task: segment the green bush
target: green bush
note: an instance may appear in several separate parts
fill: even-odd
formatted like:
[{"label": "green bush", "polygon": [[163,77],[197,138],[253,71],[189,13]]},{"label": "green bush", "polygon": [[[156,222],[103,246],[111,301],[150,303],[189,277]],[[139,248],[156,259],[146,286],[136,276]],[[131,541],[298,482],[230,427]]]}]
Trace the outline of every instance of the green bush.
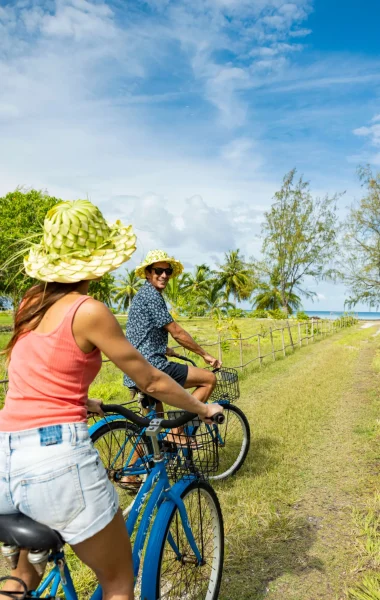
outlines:
[{"label": "green bush", "polygon": [[301,321],[305,321],[310,319],[310,317],[303,311],[298,311],[296,316],[297,320]]},{"label": "green bush", "polygon": [[276,320],[282,320],[287,319],[287,314],[283,311],[280,309],[277,309],[273,310],[269,310],[268,312],[270,317]]},{"label": "green bush", "polygon": [[247,314],[251,318],[256,318],[260,319],[264,318],[268,318],[268,311],[267,311],[263,309],[257,309]]},{"label": "green bush", "polygon": [[232,318],[245,318],[247,315],[247,311],[244,310],[239,308],[233,308],[228,311],[228,316]]}]

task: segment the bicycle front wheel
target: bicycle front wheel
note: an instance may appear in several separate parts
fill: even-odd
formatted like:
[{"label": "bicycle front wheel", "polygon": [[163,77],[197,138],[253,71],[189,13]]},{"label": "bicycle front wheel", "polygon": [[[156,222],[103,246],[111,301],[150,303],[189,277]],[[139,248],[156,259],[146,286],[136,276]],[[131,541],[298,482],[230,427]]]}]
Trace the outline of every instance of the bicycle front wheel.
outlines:
[{"label": "bicycle front wheel", "polygon": [[142,579],[143,591],[141,598],[146,600],[214,600],[218,598],[222,575],[224,554],[224,534],[222,514],[218,499],[212,487],[207,482],[195,481],[187,486],[181,495],[186,509],[188,523],[201,557],[201,562],[197,559],[190,544],[177,506],[173,504],[170,510],[163,504],[156,518],[149,542],[145,559]]},{"label": "bicycle front wheel", "polygon": [[250,428],[248,420],[246,416],[242,410],[236,406],[231,404],[223,405],[225,420],[223,424],[219,425],[210,425],[202,424],[201,428],[207,428],[214,441],[218,446],[219,463],[217,471],[209,476],[209,480],[222,480],[237,473],[244,463],[248,453],[250,445]]}]

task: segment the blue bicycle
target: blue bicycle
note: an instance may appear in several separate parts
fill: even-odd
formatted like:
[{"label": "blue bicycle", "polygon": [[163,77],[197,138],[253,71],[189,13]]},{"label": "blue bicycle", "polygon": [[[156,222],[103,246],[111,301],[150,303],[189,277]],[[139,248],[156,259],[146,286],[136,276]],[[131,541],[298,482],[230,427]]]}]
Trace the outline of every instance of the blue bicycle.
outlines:
[{"label": "blue bicycle", "polygon": [[[108,473],[109,478],[115,484],[119,497],[120,505],[126,518],[132,506],[137,491],[147,475],[145,469],[147,462],[136,460],[135,440],[139,439],[140,451],[149,455],[151,451],[149,440],[144,433],[130,423],[126,426],[125,421],[120,419],[120,414],[114,414],[98,420],[90,427],[89,432],[92,440]],[[244,463],[250,447],[250,425],[243,411],[232,403],[239,395],[238,375],[236,369],[223,367],[215,372],[217,379],[217,384],[210,400],[223,406],[225,419],[223,424],[206,425],[204,422],[200,424],[201,433],[209,436],[213,443],[218,446],[219,453],[218,468],[208,476],[212,481],[225,479],[237,473]],[[155,418],[155,399],[139,392],[137,396],[142,408],[148,411],[148,418]],[[190,358],[180,356],[179,359],[195,364]],[[160,435],[165,438],[166,432]]]},{"label": "blue bicycle", "polygon": [[[136,428],[135,448],[141,448],[141,430],[150,442],[151,454],[140,452],[138,461],[141,467],[145,464],[146,479],[140,489],[126,523],[129,534],[133,540],[133,558],[136,600],[214,600],[218,598],[223,568],[224,546],[224,535],[222,514],[217,496],[205,478],[218,467],[218,447],[210,441],[210,436],[205,437],[199,418],[189,413],[168,413],[169,419],[147,419],[139,416],[124,407],[116,405],[104,405],[104,411],[116,413]],[[67,600],[79,600],[65,559],[63,547],[64,543],[57,532],[23,515],[0,515],[0,541],[4,543],[2,550],[3,554],[15,569],[20,547],[29,549],[29,560],[42,575],[48,562],[52,567],[38,589],[9,597],[23,600],[42,597],[57,600],[60,588]],[[162,431],[183,426],[181,452],[177,452],[171,444],[162,440]],[[102,600],[102,591],[99,585],[90,600]],[[221,424],[225,418],[222,414],[216,414],[213,421]]]}]

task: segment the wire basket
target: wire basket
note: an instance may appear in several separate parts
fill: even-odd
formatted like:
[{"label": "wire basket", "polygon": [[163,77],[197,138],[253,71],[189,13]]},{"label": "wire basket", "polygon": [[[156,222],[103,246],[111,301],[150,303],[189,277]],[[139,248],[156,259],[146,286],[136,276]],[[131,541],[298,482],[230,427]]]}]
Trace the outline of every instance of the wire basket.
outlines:
[{"label": "wire basket", "polygon": [[210,400],[217,402],[221,400],[228,400],[232,402],[240,397],[239,382],[237,369],[232,368],[222,367],[217,371],[215,373],[217,382],[215,388],[210,396]]},{"label": "wire basket", "polygon": [[[211,474],[217,471],[219,465],[218,446],[215,442],[215,438],[210,432],[214,425],[206,426],[197,416],[185,426],[180,432],[172,434],[170,430],[161,433],[161,438],[160,445],[166,461],[166,468],[169,478],[174,481],[181,479],[206,479]],[[168,419],[174,419],[179,417],[182,413],[181,411],[170,411],[166,414]]]}]

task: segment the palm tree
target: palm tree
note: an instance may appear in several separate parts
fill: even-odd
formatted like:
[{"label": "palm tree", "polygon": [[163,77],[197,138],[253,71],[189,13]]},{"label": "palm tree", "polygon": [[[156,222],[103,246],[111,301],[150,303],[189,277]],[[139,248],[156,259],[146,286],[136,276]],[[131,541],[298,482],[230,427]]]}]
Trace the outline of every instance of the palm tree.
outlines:
[{"label": "palm tree", "polygon": [[119,302],[117,309],[118,311],[121,310],[126,311],[130,306],[132,300],[144,282],[144,280],[137,277],[134,270],[129,270],[127,269],[123,277],[115,282],[119,285],[113,287],[114,299],[115,302]]},{"label": "palm tree", "polygon": [[248,265],[244,262],[244,257],[240,256],[240,249],[225,253],[225,260],[224,264],[218,266],[219,268],[216,272],[219,284],[225,287],[225,292],[228,300],[231,294],[235,300],[240,300],[249,298],[252,292],[253,285],[251,272]]},{"label": "palm tree", "polygon": [[[259,292],[253,299],[253,308],[260,310],[276,310],[278,309],[283,310],[283,298],[280,286],[280,280],[278,272],[277,270],[270,274],[269,282],[262,282],[257,285]],[[301,306],[301,298],[293,292],[287,292],[287,305],[288,313],[291,314]]]},{"label": "palm tree", "polygon": [[172,311],[178,313],[185,307],[186,303],[186,287],[189,274],[185,272],[181,275],[175,278],[170,279],[164,291],[164,295],[171,307]]},{"label": "palm tree", "polygon": [[194,269],[194,274],[186,273],[186,278],[183,284],[183,291],[196,296],[205,292],[209,288],[212,275],[210,268],[205,264],[196,265]]},{"label": "palm tree", "polygon": [[205,311],[210,314],[211,317],[220,315],[227,312],[229,308],[234,308],[234,305],[230,302],[229,302],[223,287],[220,282],[216,281],[211,285],[208,288],[199,298],[198,302],[199,306],[204,307]]}]

